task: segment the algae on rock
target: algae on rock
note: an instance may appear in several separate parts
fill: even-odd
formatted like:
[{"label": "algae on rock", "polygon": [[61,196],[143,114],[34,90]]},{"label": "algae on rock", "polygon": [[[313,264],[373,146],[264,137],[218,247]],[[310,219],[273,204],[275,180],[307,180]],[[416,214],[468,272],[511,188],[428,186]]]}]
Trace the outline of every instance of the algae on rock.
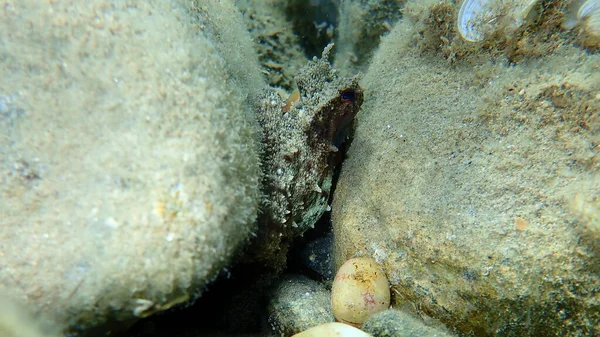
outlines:
[{"label": "algae on rock", "polygon": [[10,300],[6,293],[0,293],[0,336],[5,337],[59,337],[59,335],[55,328],[43,317],[39,315],[34,316],[23,306],[18,304],[14,300]]},{"label": "algae on rock", "polygon": [[263,71],[271,87],[280,87],[291,92],[295,87],[294,76],[307,61],[299,42],[299,38],[294,32],[292,23],[287,20],[285,12],[286,3],[281,1],[274,2],[261,0],[237,0],[236,5],[244,15],[244,19],[254,42],[254,48],[257,52]]},{"label": "algae on rock", "polygon": [[368,318],[366,322],[362,325],[361,329],[375,337],[427,337],[431,336],[442,337],[451,337],[455,335],[445,331],[444,327],[436,326],[428,326],[421,320],[405,312],[397,310],[391,309],[376,314]]},{"label": "algae on rock", "polygon": [[280,335],[290,336],[303,331],[317,325],[335,321],[331,308],[331,293],[326,289],[324,285],[318,282],[301,275],[286,275],[277,282],[269,294],[268,313],[269,324],[276,333]]},{"label": "algae on rock", "polygon": [[261,75],[258,58],[253,47],[252,37],[247,31],[247,27],[242,14],[237,7],[234,0],[186,0],[192,16],[197,20],[195,23],[216,50],[219,56],[225,61],[224,66],[232,81],[229,88],[238,95],[246,98],[249,103],[257,96],[266,84]]},{"label": "algae on rock", "polygon": [[400,10],[406,0],[340,0],[338,7],[338,37],[335,42],[339,47],[336,54],[335,66],[348,73],[356,73],[367,69],[370,61],[380,42],[382,36],[389,31],[402,15]]},{"label": "algae on rock", "polygon": [[384,267],[395,293],[395,306],[410,303],[417,311],[440,321],[458,333],[503,336],[524,335],[593,335],[600,333],[600,272],[594,216],[600,165],[598,144],[600,128],[600,73],[597,69],[600,57],[570,44],[568,33],[552,37],[556,42],[547,54],[524,54],[516,64],[508,62],[509,49],[498,50],[489,45],[455,57],[449,62],[444,49],[422,49],[420,35],[409,15],[403,19],[383,41],[363,81],[366,99],[335,194],[332,218],[334,228],[336,261],[338,265],[352,256],[370,255]]},{"label": "algae on rock", "polygon": [[[208,282],[212,281],[254,230],[259,198],[258,127],[244,101],[257,88],[265,85],[260,76],[257,61],[241,19],[230,1],[204,1],[204,8],[211,13],[229,11],[229,15],[211,21],[201,22],[188,1],[152,1],[131,4],[113,0],[84,3],[23,1],[13,2],[0,13],[0,55],[0,140],[2,183],[0,187],[0,237],[3,243],[0,252],[0,288],[26,300],[35,312],[51,312],[58,325],[78,335],[105,334],[137,319],[199,296]],[[208,32],[219,31],[219,42]],[[236,45],[235,51],[223,52],[229,45]]]}]

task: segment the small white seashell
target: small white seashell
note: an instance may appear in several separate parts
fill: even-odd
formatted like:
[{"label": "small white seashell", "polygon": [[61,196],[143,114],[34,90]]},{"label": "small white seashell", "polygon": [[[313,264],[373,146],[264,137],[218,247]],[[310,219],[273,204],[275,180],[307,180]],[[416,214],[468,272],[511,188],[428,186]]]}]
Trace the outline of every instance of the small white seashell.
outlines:
[{"label": "small white seashell", "polygon": [[483,40],[483,32],[482,26],[485,21],[484,17],[485,13],[492,13],[488,7],[490,1],[482,0],[465,0],[462,4],[459,12],[457,24],[458,24],[458,30],[462,37],[467,41],[474,42]]},{"label": "small white seashell", "polygon": [[577,12],[577,19],[581,20],[589,17],[594,15],[595,11],[596,13],[600,8],[600,1],[598,0],[587,0],[580,6]]},{"label": "small white seashell", "polygon": [[586,0],[572,0],[567,6],[564,13],[565,14],[564,19],[561,25],[561,29],[569,30],[573,29],[577,24],[579,20],[579,16],[578,12],[582,4]]},{"label": "small white seashell", "polygon": [[523,25],[527,20],[533,9],[541,0],[464,0],[460,9],[457,22],[457,27],[460,34],[466,41],[476,42],[485,40],[487,36],[499,31],[504,31],[509,35]]},{"label": "small white seashell", "polygon": [[600,0],[588,0],[582,4],[578,12],[578,17],[581,23],[583,29],[582,40],[582,44],[588,47],[600,47]]}]

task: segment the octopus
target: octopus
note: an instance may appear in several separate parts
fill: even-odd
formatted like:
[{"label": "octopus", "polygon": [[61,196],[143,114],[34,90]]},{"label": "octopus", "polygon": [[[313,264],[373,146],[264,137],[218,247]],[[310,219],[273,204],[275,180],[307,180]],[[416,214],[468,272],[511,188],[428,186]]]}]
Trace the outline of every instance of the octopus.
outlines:
[{"label": "octopus", "polygon": [[257,100],[255,109],[258,121],[262,129],[262,159],[263,166],[261,211],[258,220],[258,230],[255,244],[257,259],[270,262],[272,268],[279,269],[285,265],[285,257],[291,240],[314,226],[328,208],[334,170],[340,161],[339,149],[346,140],[354,119],[361,107],[363,100],[363,92],[358,83],[361,75],[343,79],[328,61],[333,44],[329,44],[323,52],[321,58],[316,57],[300,70],[295,79],[298,89],[297,95],[286,103],[274,89],[266,89]]}]

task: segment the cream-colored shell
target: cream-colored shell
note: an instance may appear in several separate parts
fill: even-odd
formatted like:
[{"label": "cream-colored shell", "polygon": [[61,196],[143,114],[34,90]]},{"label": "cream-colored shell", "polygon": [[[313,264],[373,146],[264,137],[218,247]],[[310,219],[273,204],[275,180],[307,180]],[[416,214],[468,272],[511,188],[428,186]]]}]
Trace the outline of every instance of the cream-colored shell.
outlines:
[{"label": "cream-colored shell", "polygon": [[332,322],[323,324],[317,326],[306,330],[297,334],[293,335],[293,337],[371,337],[371,335],[363,331],[349,325],[341,323]]},{"label": "cream-colored shell", "polygon": [[482,41],[494,33],[502,31],[507,35],[511,34],[525,23],[532,10],[541,0],[464,0],[460,9],[457,21],[457,28],[462,38],[467,41],[474,42]]},{"label": "cream-colored shell", "polygon": [[591,15],[596,11],[600,9],[600,1],[598,0],[587,0],[582,3],[577,12],[577,15],[578,19],[582,19]]},{"label": "cream-colored shell", "polygon": [[600,47],[600,0],[573,0],[566,9],[564,20],[561,27],[568,30],[578,27],[580,35],[581,44],[587,47]]},{"label": "cream-colored shell", "polygon": [[334,315],[338,321],[355,325],[360,325],[370,316],[378,312],[388,309],[390,304],[390,293],[388,281],[383,271],[372,258],[360,257],[348,260],[341,266],[336,275],[332,287],[332,310]]},{"label": "cream-colored shell", "polygon": [[577,14],[577,18],[581,23],[583,30],[582,42],[585,46],[592,47],[600,47],[600,0],[588,0],[583,3],[579,9]]}]

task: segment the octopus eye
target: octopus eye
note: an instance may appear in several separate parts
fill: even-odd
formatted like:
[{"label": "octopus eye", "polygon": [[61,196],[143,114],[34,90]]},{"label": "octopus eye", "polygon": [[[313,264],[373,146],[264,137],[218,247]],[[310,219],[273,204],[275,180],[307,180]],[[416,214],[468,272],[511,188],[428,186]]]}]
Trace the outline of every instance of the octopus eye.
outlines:
[{"label": "octopus eye", "polygon": [[347,89],[343,91],[342,91],[340,95],[342,99],[342,100],[347,101],[354,102],[356,98],[356,93],[354,89]]}]

